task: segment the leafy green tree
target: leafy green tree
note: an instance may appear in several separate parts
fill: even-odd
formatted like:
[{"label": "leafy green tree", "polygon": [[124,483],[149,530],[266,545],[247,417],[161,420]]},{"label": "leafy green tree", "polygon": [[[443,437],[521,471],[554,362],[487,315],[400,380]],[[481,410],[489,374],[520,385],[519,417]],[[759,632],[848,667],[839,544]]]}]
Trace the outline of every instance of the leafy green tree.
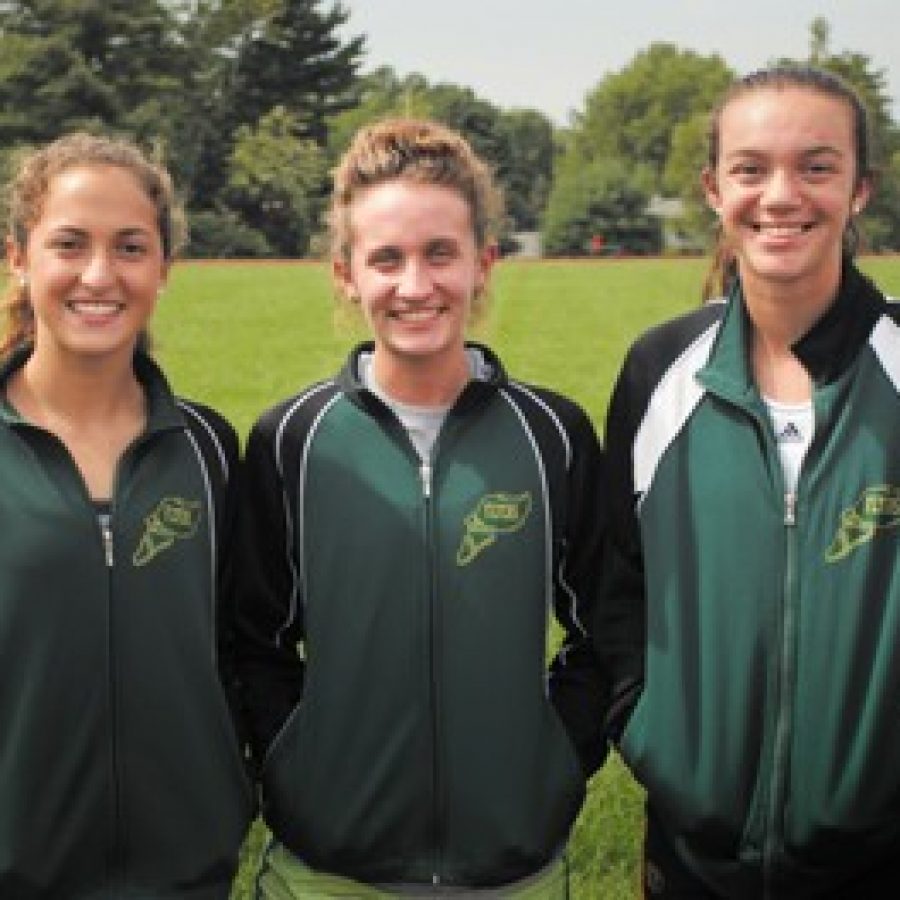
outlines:
[{"label": "leafy green tree", "polygon": [[243,219],[233,210],[224,208],[219,210],[203,210],[189,214],[189,242],[184,254],[190,258],[252,258],[271,257],[276,255],[262,234],[245,223]]},{"label": "leafy green tree", "polygon": [[715,217],[707,204],[701,181],[701,172],[708,160],[708,137],[710,118],[709,112],[697,112],[689,119],[677,125],[672,131],[671,148],[663,175],[662,188],[665,195],[678,198],[683,202],[684,214],[673,225],[683,237],[698,246],[708,243],[714,229]]},{"label": "leafy green tree", "polygon": [[498,122],[502,145],[506,147],[506,167],[499,173],[506,200],[507,213],[516,230],[534,230],[538,228],[548,200],[552,181],[555,152],[554,130],[551,122],[540,112],[529,109],[517,109],[501,112]]},{"label": "leafy green tree", "polygon": [[229,162],[228,198],[233,209],[240,211],[245,222],[252,228],[263,235],[276,254],[291,257],[305,254],[316,228],[323,203],[327,173],[326,157],[322,149],[312,140],[296,138],[298,126],[294,115],[284,107],[278,106],[262,116],[256,127],[240,126]]},{"label": "leafy green tree", "polygon": [[674,129],[700,112],[708,112],[732,79],[733,73],[718,54],[704,56],[668,43],[659,42],[640,52],[620,71],[606,76],[588,95],[584,112],[576,117],[574,130],[576,155],[586,161],[604,157],[618,159],[627,164],[639,163],[649,166],[655,181],[654,190],[660,187],[670,152]]},{"label": "leafy green tree", "polygon": [[658,252],[662,247],[659,222],[646,214],[650,194],[621,160],[599,158],[584,164],[573,154],[568,154],[561,162],[544,217],[543,241],[546,254],[551,256],[568,255],[584,255],[592,251],[592,239],[601,238],[603,253],[621,252],[638,253]]}]

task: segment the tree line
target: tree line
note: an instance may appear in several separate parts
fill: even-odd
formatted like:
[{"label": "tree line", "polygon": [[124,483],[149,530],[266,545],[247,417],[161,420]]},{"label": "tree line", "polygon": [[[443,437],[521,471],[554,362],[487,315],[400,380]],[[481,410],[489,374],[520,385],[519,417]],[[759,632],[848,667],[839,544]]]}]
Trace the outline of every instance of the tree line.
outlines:
[{"label": "tree line", "polygon": [[[418,73],[401,77],[389,66],[361,75],[366,53],[365,35],[344,36],[350,13],[342,3],[319,0],[0,0],[0,165],[8,168],[18,151],[77,128],[129,136],[152,150],[172,171],[188,210],[191,238],[188,253],[195,256],[306,256],[320,252],[321,217],[328,193],[330,170],[360,124],[390,115],[428,116],[460,130],[493,168],[506,196],[508,216],[502,242],[512,248],[515,232],[542,230],[546,253],[554,255],[625,251],[656,252],[666,243],[696,250],[711,227],[696,176],[705,159],[705,135],[710,108],[736,74],[719,55],[702,55],[666,42],[655,42],[597,83],[567,128],[557,128],[536,109],[501,109],[462,85],[430,82]],[[809,61],[837,72],[856,86],[871,112],[882,185],[863,222],[865,244],[872,250],[900,249],[900,131],[892,118],[885,74],[865,54],[831,51],[828,21],[816,19],[810,27]],[[663,220],[651,210],[654,196],[679,200],[676,216]]]}]

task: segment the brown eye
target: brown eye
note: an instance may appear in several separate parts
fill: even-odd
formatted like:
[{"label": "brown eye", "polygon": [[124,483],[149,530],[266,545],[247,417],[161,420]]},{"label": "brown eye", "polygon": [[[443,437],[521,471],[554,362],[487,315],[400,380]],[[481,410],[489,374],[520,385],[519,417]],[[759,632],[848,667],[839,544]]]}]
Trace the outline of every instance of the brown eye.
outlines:
[{"label": "brown eye", "polygon": [[148,251],[147,247],[143,242],[129,240],[124,242],[119,245],[119,252],[126,257],[143,257]]},{"label": "brown eye", "polygon": [[813,177],[821,178],[830,175],[836,171],[836,166],[831,162],[823,160],[815,160],[807,163],[805,167],[805,173]]},{"label": "brown eye", "polygon": [[428,246],[428,259],[438,264],[449,261],[455,258],[456,254],[455,246],[449,242],[441,241]]},{"label": "brown eye", "polygon": [[49,245],[52,249],[57,250],[65,254],[74,253],[84,248],[86,243],[83,239],[75,235],[60,235],[55,237],[50,241]]},{"label": "brown eye", "polygon": [[763,173],[763,169],[762,165],[756,162],[749,161],[745,161],[732,166],[730,173],[740,179],[745,179],[749,180],[758,177]]},{"label": "brown eye", "polygon": [[381,248],[371,253],[368,258],[368,264],[381,271],[390,271],[396,269],[401,263],[402,257],[399,251],[394,248]]}]

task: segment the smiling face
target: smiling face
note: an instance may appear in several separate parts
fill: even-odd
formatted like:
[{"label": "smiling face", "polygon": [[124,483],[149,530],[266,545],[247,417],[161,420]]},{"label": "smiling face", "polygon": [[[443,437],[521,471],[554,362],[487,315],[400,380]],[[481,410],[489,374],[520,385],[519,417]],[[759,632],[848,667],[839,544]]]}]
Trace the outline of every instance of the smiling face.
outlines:
[{"label": "smiling face", "polygon": [[9,263],[14,276],[26,280],[35,321],[34,354],[130,355],[155,306],[158,292],[165,279],[168,265],[164,258],[157,209],[130,171],[109,165],[71,167],[55,175],[50,182],[38,217],[29,230],[25,247],[8,244]]},{"label": "smiling face", "polygon": [[704,172],[704,184],[709,204],[719,217],[725,239],[736,260],[746,297],[757,291],[799,291],[819,302],[831,302],[840,280],[844,233],[851,215],[861,210],[868,198],[870,187],[866,179],[859,180],[852,109],[846,101],[806,87],[772,87],[750,90],[731,99],[720,113],[718,159],[715,169]]},{"label": "smiling face", "polygon": [[464,336],[474,294],[484,287],[493,259],[493,249],[477,247],[469,206],[453,188],[401,179],[385,181],[360,191],[349,206],[350,243],[348,261],[336,260],[334,273],[347,296],[359,303],[375,338],[375,374],[384,389],[399,386],[405,394],[403,381],[423,372],[433,378],[465,370]]}]

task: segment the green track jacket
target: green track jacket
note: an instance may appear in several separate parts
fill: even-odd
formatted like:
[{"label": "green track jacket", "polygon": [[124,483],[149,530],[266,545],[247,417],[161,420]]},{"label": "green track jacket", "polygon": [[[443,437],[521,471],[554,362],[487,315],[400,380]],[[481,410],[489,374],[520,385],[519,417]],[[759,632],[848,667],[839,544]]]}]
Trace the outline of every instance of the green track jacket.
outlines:
[{"label": "green track jacket", "polygon": [[610,532],[614,539],[603,608],[595,629],[599,655],[617,672],[613,721],[621,734],[620,747],[684,862],[725,897],[801,899],[839,885],[900,852],[900,403],[900,312],[848,264],[836,304],[793,348],[812,376],[815,430],[795,495],[786,495],[770,417],[753,383],[748,359],[749,323],[738,287],[728,304],[714,304],[651,331],[633,346],[614,391],[606,436],[615,506]]},{"label": "green track jacket", "polygon": [[[497,358],[479,348],[493,375],[469,383],[441,428],[431,465],[422,467],[407,434],[390,410],[357,381],[357,359],[359,347],[338,379],[317,384],[265,414],[248,438],[245,482],[249,533],[241,568],[247,575],[241,597],[243,677],[251,693],[267,821],[280,840],[309,865],[369,882],[479,886],[506,883],[533,873],[559,852],[582,802],[586,773],[597,767],[606,751],[601,729],[604,705],[588,630],[598,584],[601,458],[593,428],[578,406],[554,394],[507,381]],[[545,659],[550,607],[566,628],[566,642],[548,674]]]},{"label": "green track jacket", "polygon": [[[8,404],[0,404],[0,783],[0,896],[6,900],[68,900],[72,898],[225,899],[252,804],[228,704],[216,668],[217,587],[222,576],[224,537],[230,526],[226,498],[228,473],[236,462],[237,439],[228,425],[208,409],[175,400],[155,364],[140,355],[135,364],[148,398],[148,429],[126,452],[117,470],[109,529],[104,533],[81,476],[58,438],[22,420]],[[0,374],[3,383],[25,359],[19,355]]]}]

